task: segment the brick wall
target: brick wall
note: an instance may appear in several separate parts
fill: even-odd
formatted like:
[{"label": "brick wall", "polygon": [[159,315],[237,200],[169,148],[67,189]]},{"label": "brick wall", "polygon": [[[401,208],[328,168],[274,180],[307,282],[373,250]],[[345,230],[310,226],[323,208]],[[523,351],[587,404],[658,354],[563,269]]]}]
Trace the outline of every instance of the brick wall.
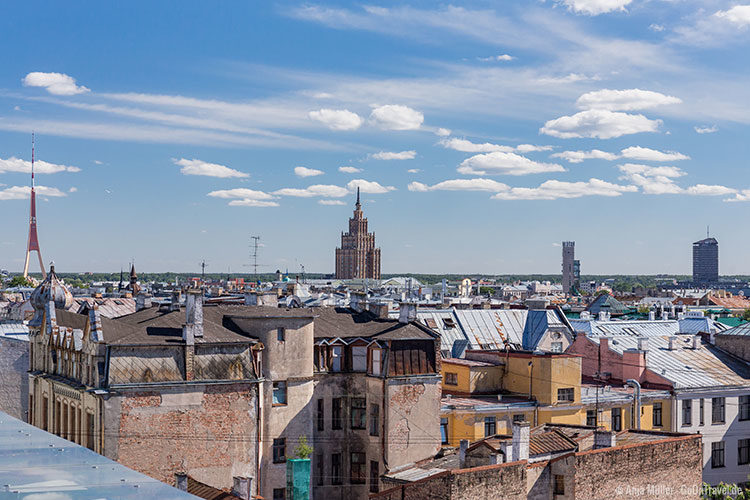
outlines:
[{"label": "brick wall", "polygon": [[574,493],[575,499],[603,499],[616,498],[620,499],[639,498],[697,498],[702,480],[702,452],[700,435],[666,439],[648,443],[627,445],[575,454]]},{"label": "brick wall", "polygon": [[742,335],[715,335],[715,345],[720,348],[730,353],[747,361],[750,361],[750,337]]},{"label": "brick wall", "polygon": [[26,413],[28,408],[29,384],[27,372],[29,368],[29,342],[15,339],[0,337],[0,410],[23,421],[27,421]]},{"label": "brick wall", "polygon": [[370,498],[381,500],[481,500],[489,498],[497,498],[501,491],[503,499],[526,499],[526,461],[447,471],[425,479],[386,490],[377,494],[371,494]]},{"label": "brick wall", "polygon": [[255,477],[256,433],[255,385],[244,383],[224,385],[194,385],[151,392],[126,392],[120,398],[119,405],[109,405],[110,409],[119,407],[119,417],[106,420],[119,423],[119,429],[105,429],[105,433],[117,432],[116,447],[116,459],[122,464],[169,484],[173,484],[175,472],[185,472],[192,477],[217,488],[232,487],[232,476]]}]

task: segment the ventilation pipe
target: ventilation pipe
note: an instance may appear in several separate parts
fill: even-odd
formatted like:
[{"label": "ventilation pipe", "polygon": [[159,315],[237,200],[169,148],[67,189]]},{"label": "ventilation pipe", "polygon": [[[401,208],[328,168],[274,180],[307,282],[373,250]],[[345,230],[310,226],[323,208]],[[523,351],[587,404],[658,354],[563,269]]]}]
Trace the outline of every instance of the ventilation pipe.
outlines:
[{"label": "ventilation pipe", "polygon": [[641,387],[640,383],[636,380],[632,379],[627,379],[626,384],[634,388],[634,392],[633,396],[634,400],[634,412],[633,419],[636,429],[640,430],[641,426],[640,420],[641,414],[641,399],[640,397]]}]

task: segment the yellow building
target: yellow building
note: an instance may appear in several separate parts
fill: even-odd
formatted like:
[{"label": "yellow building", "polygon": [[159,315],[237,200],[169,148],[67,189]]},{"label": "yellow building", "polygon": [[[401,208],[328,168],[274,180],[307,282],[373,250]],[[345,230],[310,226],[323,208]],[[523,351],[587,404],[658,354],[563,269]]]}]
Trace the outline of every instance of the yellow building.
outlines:
[{"label": "yellow building", "polygon": [[[443,396],[441,404],[441,433],[444,445],[457,446],[462,439],[473,441],[495,434],[510,434],[513,421],[528,421],[534,426],[547,423],[598,426],[617,431],[637,427],[633,421],[634,396],[632,388],[602,387],[598,389],[593,385],[581,385],[581,358],[577,355],[550,353],[466,351],[466,359],[446,359],[442,361]],[[671,431],[671,396],[669,391],[641,389],[640,429]]]}]

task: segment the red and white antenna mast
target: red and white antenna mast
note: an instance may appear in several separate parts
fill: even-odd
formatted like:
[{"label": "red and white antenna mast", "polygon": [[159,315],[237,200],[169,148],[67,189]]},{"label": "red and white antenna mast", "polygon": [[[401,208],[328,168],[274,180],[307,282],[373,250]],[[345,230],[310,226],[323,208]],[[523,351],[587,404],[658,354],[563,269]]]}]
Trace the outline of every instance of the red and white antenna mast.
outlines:
[{"label": "red and white antenna mast", "polygon": [[23,273],[25,279],[28,275],[28,271],[31,251],[36,251],[39,261],[41,271],[44,278],[46,278],[46,272],[44,267],[39,244],[37,232],[36,202],[35,195],[35,181],[34,172],[35,150],[35,136],[33,132],[32,133],[31,177],[30,206],[29,233]]}]

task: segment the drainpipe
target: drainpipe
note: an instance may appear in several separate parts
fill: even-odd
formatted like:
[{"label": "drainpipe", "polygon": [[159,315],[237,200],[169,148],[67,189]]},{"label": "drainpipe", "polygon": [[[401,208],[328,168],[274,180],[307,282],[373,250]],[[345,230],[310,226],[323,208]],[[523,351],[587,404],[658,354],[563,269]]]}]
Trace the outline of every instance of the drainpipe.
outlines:
[{"label": "drainpipe", "polygon": [[626,384],[634,387],[634,416],[633,420],[635,424],[636,429],[640,430],[641,426],[641,420],[640,422],[641,412],[641,406],[640,395],[641,387],[640,383],[636,380],[632,379],[627,379]]}]

